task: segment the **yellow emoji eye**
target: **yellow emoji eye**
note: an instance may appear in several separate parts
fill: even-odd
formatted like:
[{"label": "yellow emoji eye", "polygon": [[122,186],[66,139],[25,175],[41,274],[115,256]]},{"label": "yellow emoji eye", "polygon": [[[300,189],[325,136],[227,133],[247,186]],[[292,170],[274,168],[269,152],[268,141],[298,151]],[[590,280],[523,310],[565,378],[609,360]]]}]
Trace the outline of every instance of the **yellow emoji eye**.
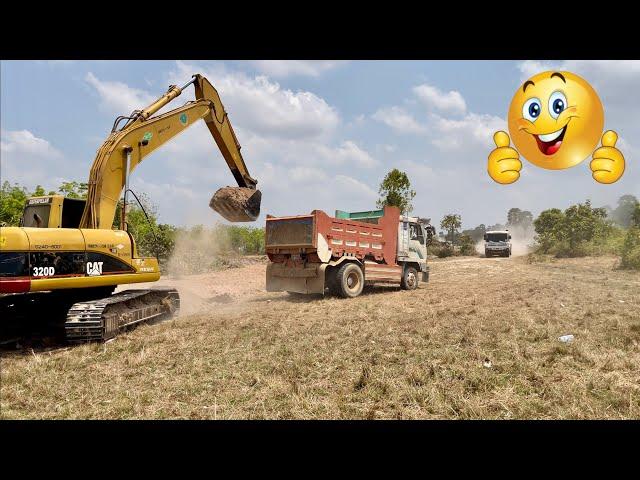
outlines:
[{"label": "yellow emoji eye", "polygon": [[561,91],[556,91],[550,96],[548,105],[550,114],[555,120],[567,107],[567,101],[565,96]]},{"label": "yellow emoji eye", "polygon": [[532,122],[535,122],[539,116],[541,112],[541,103],[539,99],[534,97],[527,100],[523,106],[522,112],[523,118]]}]

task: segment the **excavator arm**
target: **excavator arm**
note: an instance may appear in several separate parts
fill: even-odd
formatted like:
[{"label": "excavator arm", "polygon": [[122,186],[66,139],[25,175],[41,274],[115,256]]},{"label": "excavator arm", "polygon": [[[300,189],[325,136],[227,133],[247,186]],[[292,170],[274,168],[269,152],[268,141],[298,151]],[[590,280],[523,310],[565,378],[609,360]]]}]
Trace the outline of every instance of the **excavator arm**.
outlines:
[{"label": "excavator arm", "polygon": [[[142,111],[135,111],[128,117],[118,117],[110,135],[98,151],[90,172],[87,201],[80,223],[81,228],[111,229],[117,206],[123,190],[127,193],[129,176],[144,158],[201,119],[205,122],[235,179],[240,188],[221,188],[212,198],[210,206],[230,221],[254,221],[259,214],[261,194],[256,188],[257,181],[251,177],[240,152],[240,145],[236,137],[218,93],[206,78],[198,74],[193,76],[192,80],[182,87],[171,86],[165,94]],[[192,82],[195,86],[196,100],[160,115],[152,116],[159,110],[182,93]],[[122,120],[127,120],[124,127],[117,129]]]}]

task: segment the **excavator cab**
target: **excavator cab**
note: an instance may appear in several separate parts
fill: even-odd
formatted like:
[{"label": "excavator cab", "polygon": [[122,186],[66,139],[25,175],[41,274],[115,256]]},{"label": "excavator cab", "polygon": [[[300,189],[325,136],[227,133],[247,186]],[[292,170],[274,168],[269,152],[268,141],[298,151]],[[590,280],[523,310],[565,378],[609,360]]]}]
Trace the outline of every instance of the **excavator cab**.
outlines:
[{"label": "excavator cab", "polygon": [[68,198],[61,195],[49,195],[51,196],[32,197],[27,200],[20,223],[20,227],[49,228],[78,228],[87,201],[83,199]]}]

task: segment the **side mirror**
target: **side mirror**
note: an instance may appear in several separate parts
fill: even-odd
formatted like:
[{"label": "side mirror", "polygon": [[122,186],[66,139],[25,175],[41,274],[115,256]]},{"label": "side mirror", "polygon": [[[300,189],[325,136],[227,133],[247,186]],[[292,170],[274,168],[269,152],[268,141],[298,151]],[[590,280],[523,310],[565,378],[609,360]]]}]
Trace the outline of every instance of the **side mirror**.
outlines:
[{"label": "side mirror", "polygon": [[487,236],[485,233],[483,236],[484,241],[487,241]]},{"label": "side mirror", "polygon": [[510,234],[508,236],[508,240],[512,240],[510,239],[512,238]]}]

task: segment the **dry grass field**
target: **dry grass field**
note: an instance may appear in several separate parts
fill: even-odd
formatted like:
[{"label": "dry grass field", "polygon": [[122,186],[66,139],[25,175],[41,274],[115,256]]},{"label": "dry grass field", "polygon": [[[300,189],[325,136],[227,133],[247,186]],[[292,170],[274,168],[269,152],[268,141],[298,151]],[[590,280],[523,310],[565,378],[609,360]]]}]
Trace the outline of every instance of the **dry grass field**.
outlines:
[{"label": "dry grass field", "polygon": [[[144,325],[108,343],[47,350],[1,352],[0,418],[137,418],[236,419],[257,418],[354,419],[587,418],[640,418],[640,274],[616,270],[614,257],[555,260],[531,263],[526,258],[494,259],[462,257],[431,261],[431,282],[413,293],[387,287],[374,288],[355,300],[264,293],[264,262],[206,275],[163,280],[179,287],[185,305],[180,317],[155,325]],[[564,334],[574,334],[575,340],[567,345],[557,339]]]}]

